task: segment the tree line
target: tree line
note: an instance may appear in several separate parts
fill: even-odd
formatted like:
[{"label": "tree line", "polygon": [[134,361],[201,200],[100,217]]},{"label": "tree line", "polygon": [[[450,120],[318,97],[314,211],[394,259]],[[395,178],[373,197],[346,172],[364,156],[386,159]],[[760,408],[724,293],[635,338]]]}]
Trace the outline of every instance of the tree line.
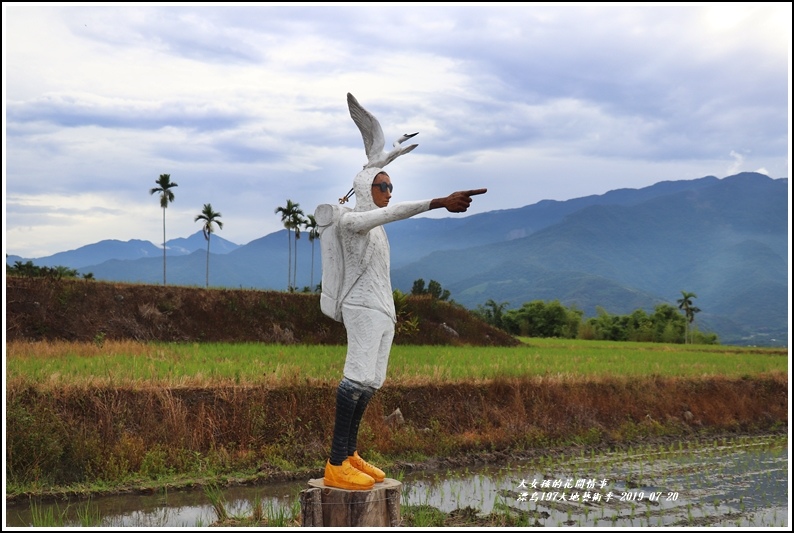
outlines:
[{"label": "tree line", "polygon": [[472,312],[488,323],[516,336],[565,338],[574,339],[674,343],[718,344],[717,334],[700,332],[692,326],[694,314],[701,310],[692,305],[693,293],[682,291],[684,297],[678,300],[678,307],[665,303],[657,305],[651,314],[640,308],[627,315],[611,314],[597,306],[595,317],[584,318],[584,312],[574,307],[566,307],[557,300],[549,301],[536,300],[525,303],[518,309],[506,309],[508,302],[496,302],[490,298],[484,305],[480,305]]},{"label": "tree line", "polygon": [[[519,309],[506,309],[510,302],[497,302],[491,298],[471,312],[487,323],[516,336],[551,338],[672,343],[718,344],[717,334],[703,333],[692,326],[695,315],[701,310],[692,303],[697,294],[681,290],[682,297],[677,300],[678,308],[668,304],[657,305],[653,313],[638,309],[627,315],[614,315],[597,306],[597,316],[585,319],[583,311],[573,307],[566,307],[557,300],[549,301],[536,300],[524,303]],[[425,287],[425,280],[421,278],[414,281],[411,295],[427,295],[436,299],[449,301],[454,304],[449,290],[444,289],[438,281],[432,279]]]},{"label": "tree line", "polygon": [[[78,274],[77,270],[62,265],[50,267],[35,265],[31,260],[25,262],[15,261],[13,265],[6,265],[6,274],[31,278],[45,278],[58,280],[65,278],[77,278]],[[82,274],[82,278],[90,280],[94,278],[93,273]]]}]

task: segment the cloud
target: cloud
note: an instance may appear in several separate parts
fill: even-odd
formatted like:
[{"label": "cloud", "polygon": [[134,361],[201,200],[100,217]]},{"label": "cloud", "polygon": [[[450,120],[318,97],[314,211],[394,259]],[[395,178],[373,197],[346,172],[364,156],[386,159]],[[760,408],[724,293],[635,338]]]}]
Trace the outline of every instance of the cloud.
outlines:
[{"label": "cloud", "polygon": [[32,123],[41,122],[71,128],[86,126],[97,126],[105,128],[138,129],[155,130],[166,127],[187,128],[193,130],[220,130],[232,128],[246,121],[246,117],[240,113],[211,102],[202,101],[191,103],[176,101],[154,102],[150,101],[100,97],[95,95],[59,94],[46,94],[41,97],[21,102],[7,102],[7,119],[12,126],[20,127],[21,123]]},{"label": "cloud", "polygon": [[739,153],[731,149],[730,155],[735,161],[728,167],[727,171],[727,175],[731,175],[736,174],[740,172],[744,161],[744,157]]},{"label": "cloud", "polygon": [[[440,196],[459,189],[487,186],[489,193],[477,199],[470,213],[522,206],[544,199],[566,199],[669,180],[729,175],[750,168],[762,168],[774,178],[789,175],[790,5],[545,5],[539,4],[407,5],[35,5],[3,4],[6,83],[6,237],[3,244],[9,252],[33,258],[105,239],[162,239],[161,212],[147,191],[162,172],[180,183],[175,204],[168,208],[169,234],[184,237],[197,231],[192,219],[205,202],[224,213],[224,238],[243,244],[282,228],[273,210],[290,198],[306,212],[345,193],[365,159],[361,137],[347,110],[345,95],[350,91],[381,121],[387,141],[416,130],[418,149],[391,165],[396,201]],[[130,225],[128,208],[147,218]]]}]

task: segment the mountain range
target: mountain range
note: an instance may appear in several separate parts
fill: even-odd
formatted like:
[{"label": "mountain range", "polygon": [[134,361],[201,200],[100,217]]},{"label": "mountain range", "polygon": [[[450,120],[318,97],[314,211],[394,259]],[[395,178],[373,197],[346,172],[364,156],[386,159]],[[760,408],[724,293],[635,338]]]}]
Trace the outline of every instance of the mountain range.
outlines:
[{"label": "mountain range", "polygon": [[[473,310],[491,300],[513,310],[532,300],[555,301],[582,310],[587,317],[603,312],[622,316],[640,308],[650,312],[660,303],[675,305],[683,290],[697,295],[693,302],[702,311],[695,316],[695,325],[700,331],[717,333],[722,344],[787,345],[789,324],[789,200],[788,178],[773,179],[760,173],[742,173],[720,179],[710,176],[692,180],[664,181],[641,189],[623,189],[565,201],[546,200],[520,208],[444,218],[413,218],[386,225],[392,252],[392,285],[409,293],[415,280],[438,281],[455,302]],[[154,284],[163,283],[163,247],[141,240],[107,240],[46,257],[30,259],[9,255],[6,264],[30,261],[39,266],[66,266],[100,280]],[[209,274],[211,287],[283,290],[287,287],[289,234],[282,229],[241,246],[212,234]],[[167,280],[169,284],[205,286],[207,242],[200,231],[186,238],[168,240],[166,251]],[[319,241],[310,241],[305,231],[297,242],[297,287],[318,285],[322,268]]]}]

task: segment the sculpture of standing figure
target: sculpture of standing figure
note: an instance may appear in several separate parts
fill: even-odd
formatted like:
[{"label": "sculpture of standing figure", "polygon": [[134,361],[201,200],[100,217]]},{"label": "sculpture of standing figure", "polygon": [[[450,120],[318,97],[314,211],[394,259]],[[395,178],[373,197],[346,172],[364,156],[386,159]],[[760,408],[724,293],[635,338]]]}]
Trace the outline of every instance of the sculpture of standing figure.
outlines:
[{"label": "sculpture of standing figure", "polygon": [[352,490],[367,490],[385,479],[385,473],[360,457],[357,447],[359,425],[370,399],[385,381],[389,356],[395,332],[396,316],[390,277],[390,250],[384,224],[405,219],[432,209],[444,208],[453,213],[465,212],[471,204],[471,196],[485,193],[487,188],[454,192],[447,197],[390,204],[393,188],[390,176],[383,169],[390,161],[414,149],[416,145],[403,147],[401,143],[417,134],[406,134],[395,142],[391,151],[384,151],[384,138],[379,122],[348,93],[347,98],[351,116],[361,131],[368,161],[354,179],[353,189],[339,201],[344,202],[354,193],[356,200],[355,209],[345,209],[338,218],[337,235],[341,242],[341,255],[327,264],[323,256],[323,269],[333,269],[338,274],[343,288],[339,301],[342,321],[346,329],[348,345],[342,379],[337,387],[334,431],[330,456],[326,463],[324,482],[326,486]]}]

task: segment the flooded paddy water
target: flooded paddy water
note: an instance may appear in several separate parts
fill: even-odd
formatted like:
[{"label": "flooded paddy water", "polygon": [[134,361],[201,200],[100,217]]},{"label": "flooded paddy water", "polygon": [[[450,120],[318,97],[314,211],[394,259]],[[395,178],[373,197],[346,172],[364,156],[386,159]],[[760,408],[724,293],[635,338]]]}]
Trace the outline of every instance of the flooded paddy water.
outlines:
[{"label": "flooded paddy water", "polygon": [[[600,453],[585,450],[486,467],[414,472],[387,472],[404,483],[401,500],[404,526],[467,525],[465,519],[483,525],[483,518],[508,515],[524,525],[547,527],[676,527],[699,526],[736,527],[789,527],[790,484],[788,440],[785,436],[755,436],[719,439],[693,444],[683,441],[662,445],[638,445],[623,451]],[[43,525],[118,527],[208,527],[218,520],[217,512],[203,489],[146,495],[123,495],[95,498],[89,501],[6,505],[5,527],[27,527]],[[299,493],[309,485],[301,482],[222,488],[222,503],[229,517],[250,517],[256,505],[260,503],[271,525],[296,525],[293,519],[300,516]],[[49,517],[50,523],[41,524],[42,516]]]},{"label": "flooded paddy water", "polygon": [[454,480],[433,476],[411,479],[402,503],[431,505],[447,513],[477,501],[479,514],[507,512],[526,517],[528,525],[561,527],[568,526],[775,526],[784,527],[788,525],[790,487],[787,440],[746,438],[689,448],[682,442],[662,447],[640,447],[621,452],[589,455],[585,452],[568,457],[560,457],[474,472]]}]

